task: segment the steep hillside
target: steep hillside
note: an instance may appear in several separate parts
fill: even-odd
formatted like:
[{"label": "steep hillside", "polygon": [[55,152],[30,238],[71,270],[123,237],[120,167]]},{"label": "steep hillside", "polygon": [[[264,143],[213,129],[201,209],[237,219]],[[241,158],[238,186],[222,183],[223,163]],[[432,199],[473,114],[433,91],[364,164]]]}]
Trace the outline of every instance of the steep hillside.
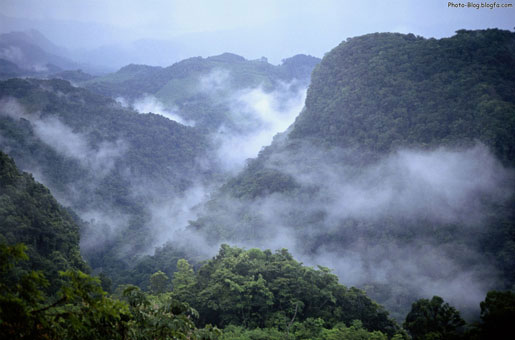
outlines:
[{"label": "steep hillside", "polygon": [[497,30],[480,31],[459,31],[454,37],[438,40],[399,34],[372,34],[350,39],[331,51],[314,70],[304,109],[290,129],[251,161],[243,172],[228,182],[204,207],[204,214],[190,226],[207,234],[209,240],[230,240],[258,246],[274,244],[285,246],[311,263],[322,263],[335,269],[345,284],[358,284],[402,319],[414,298],[441,294],[470,314],[486,291],[493,288],[509,288],[515,283],[514,222],[515,101],[515,33]]},{"label": "steep hillside", "polygon": [[54,292],[58,288],[59,277],[58,272],[72,269],[86,271],[87,268],[79,253],[79,227],[68,213],[53,197],[47,188],[36,182],[30,174],[18,171],[12,159],[0,151],[0,245],[22,243],[28,246],[27,251],[31,261],[25,265],[24,270],[42,270],[50,281],[49,291]]},{"label": "steep hillside", "polygon": [[313,76],[306,102],[306,109],[296,122],[290,136],[291,140],[311,138],[331,146],[356,147],[374,152],[387,152],[402,146],[419,146],[449,145],[479,140],[491,147],[499,158],[513,165],[515,158],[515,118],[513,113],[515,109],[515,46],[514,33],[500,30],[472,31],[462,30],[451,38],[438,40],[398,34],[373,34],[350,39],[332,50],[320,64]]}]

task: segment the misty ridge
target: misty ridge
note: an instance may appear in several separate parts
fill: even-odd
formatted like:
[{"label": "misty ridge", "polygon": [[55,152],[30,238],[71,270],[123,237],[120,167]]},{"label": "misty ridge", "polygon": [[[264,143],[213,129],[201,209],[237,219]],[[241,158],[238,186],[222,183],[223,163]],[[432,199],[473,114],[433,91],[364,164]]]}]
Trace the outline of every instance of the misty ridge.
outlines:
[{"label": "misty ridge", "polygon": [[102,142],[97,145],[92,145],[85,134],[78,132],[74,132],[72,128],[55,117],[43,117],[37,112],[28,113],[15,98],[3,98],[0,104],[0,114],[16,120],[24,119],[31,122],[35,136],[58,153],[64,156],[75,160],[79,162],[81,166],[96,173],[98,177],[103,177],[112,170],[117,158],[123,155],[125,147],[120,139],[113,143],[107,142]]},{"label": "misty ridge", "polygon": [[[203,265],[239,252],[258,257],[256,249],[276,251],[276,257],[288,250],[301,264],[313,268],[327,267],[343,285],[357,287],[388,310],[390,317],[402,323],[415,300],[438,295],[458,309],[467,320],[477,320],[480,303],[489,291],[514,288],[513,211],[515,192],[514,109],[514,32],[493,29],[473,31],[461,30],[452,38],[428,39],[410,34],[378,33],[347,39],[320,59],[300,54],[273,65],[265,58],[249,60],[233,53],[184,59],[168,66],[126,65],[115,72],[93,75],[75,69],[78,64],[54,56],[61,50],[37,33],[0,36],[0,91],[0,148],[23,170],[47,187],[80,229],[80,252],[93,272],[115,288],[130,284],[151,291],[153,274],[164,273],[179,288],[178,279],[192,283],[188,273],[211,276],[216,264]],[[288,321],[308,304],[293,296],[274,318],[289,331]],[[205,307],[190,295],[201,283],[177,293],[198,310]],[[399,329],[366,327],[368,331],[381,330],[391,338]],[[262,285],[260,273],[251,276],[252,285]],[[210,308],[201,322],[208,325],[210,314]],[[230,324],[215,318],[221,327]]]},{"label": "misty ridge", "polygon": [[[186,121],[184,120],[172,110],[165,109],[162,103],[158,101],[155,97],[151,95],[147,95],[136,101],[132,104],[132,108],[133,108],[140,113],[150,113],[150,112],[161,115],[169,119],[177,122],[184,125],[190,126],[194,126],[194,121]],[[119,97],[115,99],[124,107],[129,107],[129,105],[123,97]]]},{"label": "misty ridge", "polygon": [[[228,110],[226,123],[214,128],[205,141],[210,145],[211,159],[200,156],[195,157],[193,166],[203,171],[214,171],[220,179],[209,182],[199,173],[188,173],[188,184],[180,189],[173,180],[155,178],[136,174],[127,164],[121,165],[120,160],[127,156],[127,151],[131,146],[122,135],[111,141],[95,139],[95,131],[86,127],[71,128],[54,115],[42,115],[38,112],[28,113],[16,99],[9,97],[2,99],[2,114],[16,120],[23,119],[30,122],[35,138],[60,156],[77,162],[83,174],[61,189],[46,178],[45,170],[41,170],[37,164],[27,165],[26,169],[33,173],[39,181],[50,187],[63,204],[72,206],[82,219],[92,226],[83,229],[81,247],[86,253],[93,252],[99,247],[105,247],[125,231],[134,219],[134,212],[126,210],[114,204],[83,204],[93,200],[97,192],[105,183],[106,176],[115,176],[124,183],[127,199],[138,202],[140,214],[145,216],[147,233],[146,237],[156,241],[144,249],[137,250],[135,256],[153,253],[153,249],[171,239],[177,230],[183,230],[189,221],[197,218],[193,208],[203,201],[220,184],[224,174],[234,173],[243,167],[246,159],[256,155],[263,145],[268,144],[274,135],[287,127],[294,120],[305,97],[305,89],[296,83],[280,83],[276,90],[266,92],[261,86],[254,88],[244,88],[234,92],[229,71],[216,69],[206,75],[198,78],[195,90],[224,105]],[[195,121],[180,116],[177,107],[167,108],[154,96],[145,93],[130,104],[122,97],[114,98],[121,107],[133,109],[140,114],[152,113],[189,126],[195,126]],[[53,93],[64,101],[68,100],[67,95],[44,85],[40,89]],[[124,258],[127,251],[135,252],[131,246],[126,246],[116,257]],[[136,239],[131,243],[140,243]],[[80,105],[86,104],[81,100]]]},{"label": "misty ridge", "polygon": [[[265,89],[263,84],[253,87],[236,87],[230,71],[219,68],[215,68],[207,74],[199,76],[192,88],[191,92],[207,97],[213,106],[220,106],[227,110],[224,121],[217,125],[208,127],[212,131],[209,136],[223,169],[235,173],[243,167],[245,160],[256,156],[263,147],[269,144],[277,133],[284,131],[291,125],[303,106],[307,90],[307,86],[303,80],[294,79],[288,83],[281,81],[271,89]],[[195,126],[195,120],[188,120],[188,112],[181,112],[180,108],[173,104],[167,106],[154,96],[150,94],[145,94],[135,99],[129,104],[128,100],[120,96],[115,99],[123,106],[132,108],[140,113],[150,113],[158,114],[187,126]]]}]

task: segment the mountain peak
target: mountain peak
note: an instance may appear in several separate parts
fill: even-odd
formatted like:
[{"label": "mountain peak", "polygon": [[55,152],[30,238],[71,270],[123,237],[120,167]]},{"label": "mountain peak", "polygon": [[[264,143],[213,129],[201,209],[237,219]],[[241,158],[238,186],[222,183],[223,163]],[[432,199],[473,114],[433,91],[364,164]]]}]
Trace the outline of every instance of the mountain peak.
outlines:
[{"label": "mountain peak", "polygon": [[225,53],[215,56],[208,57],[207,60],[215,61],[230,62],[243,62],[247,60],[243,57],[232,53],[225,52],[227,53]]}]

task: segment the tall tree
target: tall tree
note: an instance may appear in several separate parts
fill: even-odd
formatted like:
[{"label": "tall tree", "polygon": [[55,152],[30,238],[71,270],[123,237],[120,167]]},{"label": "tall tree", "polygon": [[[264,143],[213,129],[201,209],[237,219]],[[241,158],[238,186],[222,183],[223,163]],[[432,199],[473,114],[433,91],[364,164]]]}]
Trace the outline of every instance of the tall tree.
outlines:
[{"label": "tall tree", "polygon": [[169,290],[170,285],[169,278],[164,272],[160,271],[155,272],[150,278],[150,289],[153,294],[160,294],[164,293]]},{"label": "tall tree", "polygon": [[404,327],[410,334],[414,340],[447,339],[459,339],[462,332],[461,328],[465,325],[465,321],[461,318],[460,314],[455,308],[444,302],[442,298],[438,296],[434,296],[431,300],[425,299],[421,299],[413,303],[411,310],[407,315]]},{"label": "tall tree", "polygon": [[515,293],[508,291],[503,292],[497,291],[489,291],[484,301],[480,303],[481,311],[481,318],[482,322],[480,326],[481,339],[499,339],[503,338],[508,334],[515,334]]}]

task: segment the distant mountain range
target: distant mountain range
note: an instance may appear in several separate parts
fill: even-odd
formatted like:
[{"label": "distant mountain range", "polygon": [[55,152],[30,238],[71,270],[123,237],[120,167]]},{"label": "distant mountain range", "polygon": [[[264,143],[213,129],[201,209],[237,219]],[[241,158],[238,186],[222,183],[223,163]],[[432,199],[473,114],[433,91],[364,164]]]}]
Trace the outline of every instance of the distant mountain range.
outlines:
[{"label": "distant mountain range", "polygon": [[[0,35],[0,59],[17,65],[20,70],[12,70],[11,72],[19,72],[29,74],[50,74],[65,70],[81,68],[78,64],[62,56],[66,54],[65,50],[53,44],[40,33],[34,30],[26,32],[13,32]],[[4,66],[1,70],[3,72]]]},{"label": "distant mountain range", "polygon": [[131,64],[122,68],[116,72],[82,82],[81,85],[94,92],[116,98],[120,98],[131,104],[150,94],[163,104],[165,109],[177,111],[184,119],[196,122],[196,126],[206,128],[211,131],[218,129],[222,124],[231,129],[237,129],[237,124],[230,115],[231,96],[238,92],[246,89],[261,88],[266,92],[271,92],[285,86],[289,86],[287,92],[293,93],[308,86],[312,70],[319,63],[319,59],[311,56],[299,55],[285,59],[281,65],[272,65],[264,58],[257,60],[247,60],[240,56],[229,53],[219,55],[206,58],[197,57],[184,60],[165,68],[153,66]]},{"label": "distant mountain range", "polygon": [[[8,33],[14,31],[26,31],[34,29],[48,37],[58,45],[67,47],[68,53],[63,56],[85,65],[80,68],[90,73],[111,72],[131,63],[165,67],[181,60],[194,56],[207,56],[220,54],[226,52],[233,52],[244,56],[250,59],[256,59],[262,56],[269,57],[273,64],[278,64],[285,57],[299,53],[305,53],[303,37],[297,33],[284,27],[269,27],[269,32],[275,32],[264,36],[256,35],[255,30],[242,28],[229,30],[186,33],[181,35],[156,38],[149,38],[145,36],[134,36],[134,32],[123,28],[90,22],[17,18],[0,14],[0,33]],[[284,38],[298,47],[293,50],[289,44],[280,43]],[[316,46],[315,49],[320,51],[320,55],[325,51],[326,47]],[[309,37],[313,45],[313,36]],[[305,32],[309,35],[314,32]]]}]

